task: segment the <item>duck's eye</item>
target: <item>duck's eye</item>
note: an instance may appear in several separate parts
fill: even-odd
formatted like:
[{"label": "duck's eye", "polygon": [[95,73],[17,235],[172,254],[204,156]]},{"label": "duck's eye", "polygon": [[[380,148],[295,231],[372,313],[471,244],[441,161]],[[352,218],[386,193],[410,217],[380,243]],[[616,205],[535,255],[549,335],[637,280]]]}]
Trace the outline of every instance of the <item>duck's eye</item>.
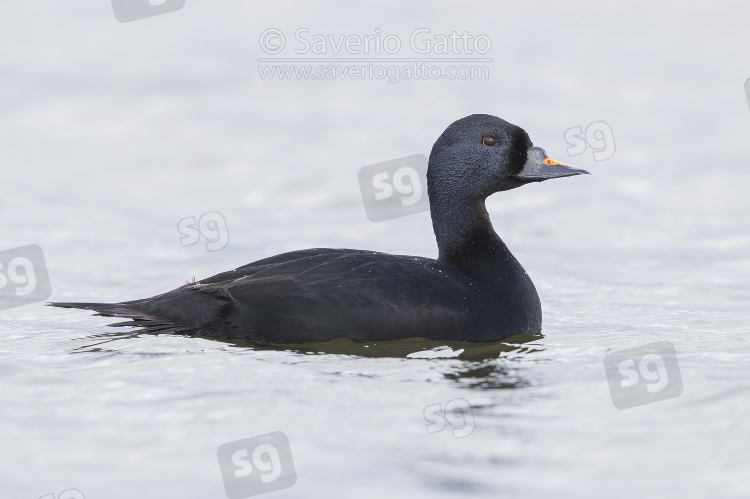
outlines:
[{"label": "duck's eye", "polygon": [[497,141],[495,138],[491,137],[483,137],[482,142],[483,145],[488,146],[493,146],[497,145]]}]

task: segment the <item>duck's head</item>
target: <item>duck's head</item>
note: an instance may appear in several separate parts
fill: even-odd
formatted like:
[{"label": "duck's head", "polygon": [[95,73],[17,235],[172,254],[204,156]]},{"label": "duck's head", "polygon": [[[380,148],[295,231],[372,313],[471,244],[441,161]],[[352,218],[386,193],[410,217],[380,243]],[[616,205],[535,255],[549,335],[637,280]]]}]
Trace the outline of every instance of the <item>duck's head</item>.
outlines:
[{"label": "duck's head", "polygon": [[430,154],[428,172],[428,190],[433,194],[436,188],[453,194],[483,199],[495,192],[512,189],[528,183],[588,173],[588,172],[551,159],[542,148],[534,147],[528,135],[523,129],[495,116],[480,114],[474,114],[456,121],[445,130],[435,143]]}]

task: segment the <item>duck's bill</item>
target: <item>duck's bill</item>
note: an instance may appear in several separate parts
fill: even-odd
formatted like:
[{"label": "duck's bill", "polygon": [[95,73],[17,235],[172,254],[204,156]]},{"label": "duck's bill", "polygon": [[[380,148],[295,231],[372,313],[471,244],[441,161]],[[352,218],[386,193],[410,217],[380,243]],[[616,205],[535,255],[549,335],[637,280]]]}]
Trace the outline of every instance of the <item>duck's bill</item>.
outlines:
[{"label": "duck's bill", "polygon": [[572,176],[582,174],[590,174],[586,170],[574,168],[572,166],[559,162],[548,157],[544,149],[537,147],[532,147],[528,149],[527,160],[522,170],[515,176],[519,178],[530,181],[541,181],[554,178],[558,178]]}]

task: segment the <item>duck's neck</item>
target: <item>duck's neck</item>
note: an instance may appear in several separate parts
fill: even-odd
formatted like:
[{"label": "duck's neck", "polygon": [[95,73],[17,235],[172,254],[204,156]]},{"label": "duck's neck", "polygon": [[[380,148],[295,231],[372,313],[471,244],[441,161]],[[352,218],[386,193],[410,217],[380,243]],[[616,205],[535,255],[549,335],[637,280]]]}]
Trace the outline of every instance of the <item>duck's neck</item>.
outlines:
[{"label": "duck's neck", "polygon": [[479,198],[467,201],[445,198],[439,196],[431,196],[430,203],[433,226],[437,241],[439,252],[439,260],[459,265],[471,265],[475,263],[485,266],[492,262],[499,264],[513,258],[509,250],[493,228],[485,204],[485,199]]}]

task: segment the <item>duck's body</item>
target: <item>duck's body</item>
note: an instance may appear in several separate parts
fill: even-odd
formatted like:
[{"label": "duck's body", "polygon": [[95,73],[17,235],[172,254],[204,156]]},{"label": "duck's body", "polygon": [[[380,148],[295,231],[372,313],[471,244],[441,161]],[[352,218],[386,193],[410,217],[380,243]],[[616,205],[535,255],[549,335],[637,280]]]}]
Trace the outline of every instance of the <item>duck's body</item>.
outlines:
[{"label": "duck's body", "polygon": [[152,331],[168,330],[208,337],[277,343],[304,343],[341,338],[375,341],[420,337],[448,341],[494,342],[516,334],[538,334],[541,330],[541,305],[531,279],[492,228],[483,200],[494,192],[514,188],[529,182],[584,173],[548,159],[540,148],[533,148],[524,130],[489,115],[474,115],[453,123],[434,145],[427,174],[432,218],[440,255],[437,260],[359,250],[337,249],[301,250],[270,257],[151,298],[113,304],[89,303],[53,303],[57,306],[94,310],[102,315],[134,319],[117,325],[140,326]]},{"label": "duck's body", "polygon": [[56,305],[90,309],[104,315],[136,319],[124,325],[142,326],[152,330],[177,330],[206,337],[278,343],[302,343],[340,338],[363,340],[388,340],[415,337],[451,341],[493,342],[516,333],[539,333],[541,326],[541,311],[538,296],[531,280],[512,255],[493,272],[476,275],[452,264],[425,258],[346,249],[311,249],[286,253],[255,262],[151,298],[118,304],[60,303]]}]

